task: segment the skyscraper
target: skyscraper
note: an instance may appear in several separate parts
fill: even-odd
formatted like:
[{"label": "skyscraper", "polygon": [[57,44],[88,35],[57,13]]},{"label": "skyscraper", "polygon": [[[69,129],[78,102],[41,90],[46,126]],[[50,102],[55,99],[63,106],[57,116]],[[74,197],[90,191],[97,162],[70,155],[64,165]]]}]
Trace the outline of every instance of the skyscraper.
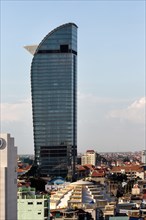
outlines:
[{"label": "skyscraper", "polygon": [[75,166],[77,147],[77,114],[76,116],[77,108],[77,32],[77,26],[73,23],[68,23],[58,27],[49,33],[41,42],[38,46],[26,46],[25,48],[34,55],[33,58],[31,68],[31,85],[32,99],[33,121],[34,137],[35,159],[36,164],[39,166],[41,174],[53,176],[66,176],[70,167],[74,176],[75,170]]},{"label": "skyscraper", "polygon": [[17,174],[16,170],[17,166],[17,149],[14,145],[14,138],[11,137],[10,134],[0,134],[0,220],[4,220],[5,219],[10,220],[14,219],[17,220]]}]

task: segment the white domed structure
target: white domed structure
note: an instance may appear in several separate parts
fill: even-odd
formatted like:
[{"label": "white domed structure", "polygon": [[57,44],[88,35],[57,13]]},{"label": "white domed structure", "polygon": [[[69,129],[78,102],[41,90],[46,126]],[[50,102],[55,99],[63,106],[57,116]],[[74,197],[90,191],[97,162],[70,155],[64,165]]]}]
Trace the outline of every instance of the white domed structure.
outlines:
[{"label": "white domed structure", "polygon": [[82,208],[86,206],[92,206],[103,207],[107,204],[108,200],[107,197],[105,200],[105,195],[104,195],[100,186],[94,185],[94,183],[92,182],[87,181],[79,180],[68,185],[64,188],[60,190],[55,192],[55,194],[51,195],[50,202],[50,209],[58,209],[70,207],[74,208],[75,207]]}]

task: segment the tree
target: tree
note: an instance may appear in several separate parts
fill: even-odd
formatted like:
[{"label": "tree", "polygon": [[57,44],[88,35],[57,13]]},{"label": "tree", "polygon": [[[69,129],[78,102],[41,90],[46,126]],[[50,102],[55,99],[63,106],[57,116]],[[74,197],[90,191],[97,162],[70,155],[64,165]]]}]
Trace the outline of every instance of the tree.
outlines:
[{"label": "tree", "polygon": [[40,178],[30,178],[31,186],[32,188],[33,186],[36,190],[37,191],[43,192],[42,191],[44,192],[45,191],[45,187],[46,183],[45,180],[44,180]]},{"label": "tree", "polygon": [[124,162],[130,162],[130,160],[128,156],[124,158],[123,161]]}]

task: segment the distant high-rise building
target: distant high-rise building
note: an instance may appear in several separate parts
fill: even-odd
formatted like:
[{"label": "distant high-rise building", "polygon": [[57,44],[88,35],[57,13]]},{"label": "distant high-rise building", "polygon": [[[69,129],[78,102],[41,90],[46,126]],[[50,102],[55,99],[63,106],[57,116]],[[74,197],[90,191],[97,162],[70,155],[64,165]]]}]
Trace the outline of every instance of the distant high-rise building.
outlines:
[{"label": "distant high-rise building", "polygon": [[56,28],[47,35],[38,46],[27,46],[25,47],[30,53],[34,55],[31,67],[31,83],[32,99],[33,121],[34,137],[35,161],[40,170],[41,174],[53,176],[66,176],[69,169],[75,174],[75,165],[77,150],[77,104],[76,106],[77,100],[77,26],[73,23],[68,23]]},{"label": "distant high-rise building", "polygon": [[82,154],[81,161],[82,166],[83,165],[87,164],[91,164],[95,166],[96,164],[96,159],[97,153],[93,150],[87,150],[85,154],[83,156]]},{"label": "distant high-rise building", "polygon": [[14,145],[14,138],[11,137],[10,134],[0,134],[0,220],[13,220],[11,219],[17,220],[17,174],[16,170],[17,166],[17,149]]},{"label": "distant high-rise building", "polygon": [[142,163],[146,165],[146,150],[143,150],[141,156],[142,160],[141,158]]}]

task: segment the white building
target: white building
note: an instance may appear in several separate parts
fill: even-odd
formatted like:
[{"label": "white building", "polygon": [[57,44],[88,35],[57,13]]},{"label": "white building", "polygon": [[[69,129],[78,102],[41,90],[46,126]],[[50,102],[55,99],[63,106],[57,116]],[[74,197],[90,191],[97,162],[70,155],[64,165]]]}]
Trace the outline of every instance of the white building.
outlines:
[{"label": "white building", "polygon": [[10,134],[0,134],[0,220],[17,220],[17,175],[16,171],[17,163],[17,149],[14,145],[14,138],[11,137]]},{"label": "white building", "polygon": [[142,160],[141,158],[142,162],[142,163],[146,164],[146,150],[143,150],[142,153],[141,157],[142,155]]},{"label": "white building", "polygon": [[83,156],[82,154],[81,161],[81,165],[90,164],[94,165],[95,167],[96,163],[96,152],[93,150],[87,150],[85,154]]},{"label": "white building", "polygon": [[18,220],[34,220],[32,219],[39,220],[46,220],[50,219],[50,210],[49,208],[50,204],[50,200],[49,195],[40,195],[42,194],[36,195],[35,188],[25,187],[21,187],[19,188],[18,189]]}]

